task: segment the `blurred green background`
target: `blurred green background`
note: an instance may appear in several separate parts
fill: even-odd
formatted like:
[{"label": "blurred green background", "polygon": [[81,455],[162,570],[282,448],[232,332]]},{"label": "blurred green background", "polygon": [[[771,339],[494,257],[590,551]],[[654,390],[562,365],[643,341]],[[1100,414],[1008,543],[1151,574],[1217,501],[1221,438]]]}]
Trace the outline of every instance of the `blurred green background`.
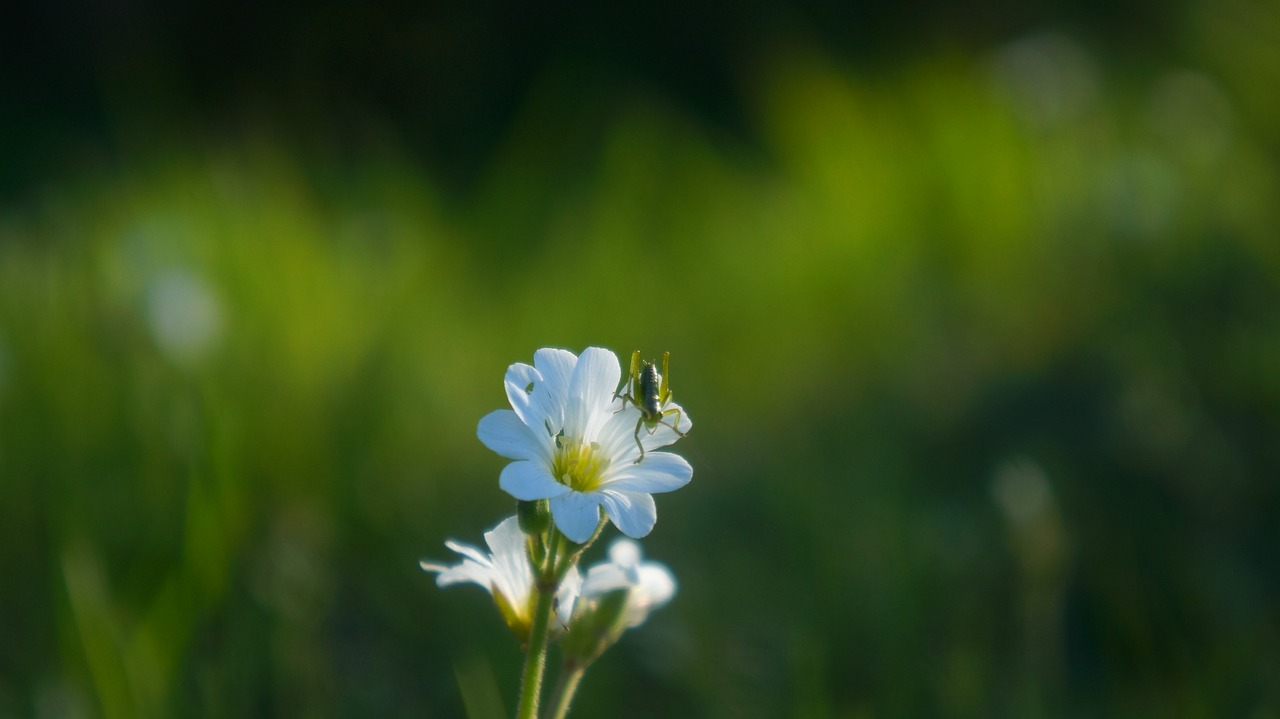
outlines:
[{"label": "blurred green background", "polygon": [[464,694],[496,686],[512,708],[522,656],[479,587],[438,590],[416,561],[449,558],[445,538],[474,543],[514,507],[496,485],[502,461],[475,440],[476,421],[504,404],[502,372],[542,346],[671,352],[673,389],[697,425],[679,449],[696,468],[690,487],[659,498],[659,521],[644,550],[676,573],[681,592],[589,673],[575,715],[629,717],[1278,717],[1280,702],[1280,4],[1267,0],[1096,3],[714,4],[595,7],[504,5],[166,3],[138,1],[23,5],[0,30],[0,717],[462,716]]}]

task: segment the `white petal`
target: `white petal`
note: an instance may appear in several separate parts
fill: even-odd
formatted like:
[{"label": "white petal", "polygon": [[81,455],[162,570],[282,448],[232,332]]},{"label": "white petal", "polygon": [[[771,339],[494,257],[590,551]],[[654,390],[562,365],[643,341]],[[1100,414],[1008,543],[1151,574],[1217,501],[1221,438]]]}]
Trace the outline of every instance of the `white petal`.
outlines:
[{"label": "white petal", "polygon": [[684,458],[674,454],[663,452],[647,452],[640,463],[616,465],[618,469],[611,474],[607,487],[611,490],[646,493],[659,493],[672,491],[684,487],[691,479],[693,469]]},{"label": "white petal", "polygon": [[516,413],[511,410],[496,410],[482,417],[477,427],[477,436],[484,445],[501,456],[511,459],[524,460],[540,458],[551,459],[551,437],[540,437],[524,423]]},{"label": "white petal", "polygon": [[445,543],[448,548],[455,552],[484,566],[491,566],[490,558],[477,548],[470,545],[460,543],[453,540],[447,540]]},{"label": "white petal", "polygon": [[488,555],[475,547],[450,540],[445,543],[449,548],[465,557],[461,564],[450,567],[424,560],[419,564],[425,571],[438,573],[437,585],[443,587],[464,582],[473,582],[482,586],[492,594],[501,594],[518,613],[527,603],[533,587],[533,572],[527,557],[525,539],[516,517],[510,517],[485,534],[485,540],[492,554]]},{"label": "white petal", "polygon": [[641,550],[638,543],[629,539],[621,538],[614,541],[610,546],[608,552],[609,560],[615,564],[625,568],[633,568],[639,566],[641,558]]},{"label": "white petal", "polygon": [[639,583],[643,592],[649,600],[651,609],[664,605],[673,597],[676,591],[676,585],[674,577],[664,565],[654,562],[646,562],[639,569]]},{"label": "white petal", "polygon": [[543,463],[535,461],[523,460],[510,463],[500,472],[500,487],[518,500],[530,501],[555,497],[568,492],[570,488],[558,482],[552,477]]},{"label": "white petal", "polygon": [[567,538],[578,543],[584,543],[591,537],[599,523],[599,510],[600,498],[598,493],[587,494],[576,492],[567,492],[551,498],[550,509],[556,525]]},{"label": "white petal", "polygon": [[485,542],[495,557],[510,554],[523,555],[524,547],[524,535],[519,526],[518,518],[513,516],[504,520],[492,529],[484,534]]},{"label": "white petal", "polygon": [[438,572],[436,584],[440,587],[445,587],[461,583],[476,583],[492,593],[492,583],[493,573],[492,569],[470,561],[464,561],[463,563],[450,567],[446,567],[425,562],[419,564],[424,570]]},{"label": "white petal", "polygon": [[579,568],[575,566],[570,568],[561,582],[556,594],[556,611],[561,628],[566,628],[572,618],[575,606],[580,595],[583,581]]},{"label": "white petal", "polygon": [[[621,411],[615,410],[599,433],[597,441],[610,452],[610,456],[620,459],[629,451],[632,455],[629,461],[633,462],[639,455],[638,447],[636,443],[637,435],[644,447],[646,452],[670,445],[682,438],[672,427],[679,427],[682,433],[687,433],[692,426],[692,422],[682,408],[679,415],[672,414],[666,416],[651,428],[640,422],[641,416],[640,409],[628,401]],[[671,403],[666,406],[668,410],[680,406]],[[626,445],[621,441],[624,437]]]},{"label": "white petal", "polygon": [[424,571],[440,573],[447,571],[451,568],[446,565],[438,564],[424,559],[420,561],[420,566]]},{"label": "white petal", "polygon": [[535,389],[535,398],[541,406],[540,410],[551,425],[553,434],[563,428],[569,381],[578,358],[571,352],[559,349],[545,348],[536,351],[534,355],[534,365],[542,377],[542,382]]},{"label": "white petal", "polygon": [[521,530],[516,517],[509,517],[484,536],[493,553],[494,585],[514,607],[520,607],[527,601],[532,591],[533,583],[533,571],[526,552],[525,536]]},{"label": "white petal", "polygon": [[[615,406],[596,436],[596,440],[614,465],[631,464],[639,457],[639,447],[636,442],[635,434],[641,414],[638,408],[628,403],[620,412]],[[641,426],[640,431],[643,435],[645,431]]]},{"label": "white petal", "polygon": [[[663,417],[653,428],[643,427],[640,432],[640,437],[646,451],[663,447],[670,445],[682,438],[682,434],[687,434],[692,427],[691,419],[681,406],[673,402],[669,402],[663,406]],[[674,430],[679,429],[679,434]]]},{"label": "white petal", "polygon": [[621,376],[621,371],[616,355],[606,349],[589,346],[580,356],[570,379],[565,418],[565,431],[567,435],[580,438],[594,439],[595,434],[610,416],[609,407]]},{"label": "white petal", "polygon": [[534,389],[542,381],[542,377],[534,367],[521,363],[514,363],[508,367],[504,380],[504,386],[511,407],[525,424],[532,428],[541,428],[545,418],[533,397]]},{"label": "white petal", "polygon": [[637,585],[629,596],[626,611],[626,623],[628,627],[634,627],[644,622],[650,612],[666,604],[675,595],[676,587],[674,578],[664,566],[658,563],[648,562],[639,568]]},{"label": "white petal", "polygon": [[637,539],[644,537],[651,531],[656,522],[656,506],[651,496],[647,494],[604,490],[597,493],[601,498],[601,502],[614,525],[625,535]]},{"label": "white petal", "polygon": [[612,562],[605,562],[591,567],[583,584],[581,591],[582,596],[593,599],[616,589],[630,589],[635,583],[635,578],[631,577],[623,568]]}]

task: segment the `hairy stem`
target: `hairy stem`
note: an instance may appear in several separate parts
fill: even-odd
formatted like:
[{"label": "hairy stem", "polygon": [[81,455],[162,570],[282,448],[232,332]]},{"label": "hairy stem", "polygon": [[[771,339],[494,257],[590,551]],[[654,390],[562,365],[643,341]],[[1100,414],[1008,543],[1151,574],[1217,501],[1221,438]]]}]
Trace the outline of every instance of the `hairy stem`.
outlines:
[{"label": "hairy stem", "polygon": [[567,715],[577,689],[585,673],[585,666],[575,664],[571,666],[567,665],[562,669],[552,701],[553,712],[551,716],[555,719],[564,719]]},{"label": "hairy stem", "polygon": [[535,590],[536,598],[522,679],[520,696],[516,719],[537,719],[548,645],[550,622],[558,581],[556,562],[559,555],[557,538],[558,532],[553,526],[549,533],[547,545],[550,549],[543,566],[535,566]]}]

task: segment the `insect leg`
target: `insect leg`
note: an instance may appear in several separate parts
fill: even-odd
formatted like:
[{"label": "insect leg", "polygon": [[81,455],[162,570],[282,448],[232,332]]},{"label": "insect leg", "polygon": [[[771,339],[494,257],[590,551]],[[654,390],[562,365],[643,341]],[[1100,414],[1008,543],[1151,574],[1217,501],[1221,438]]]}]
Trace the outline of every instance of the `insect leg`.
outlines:
[{"label": "insect leg", "polygon": [[643,445],[640,438],[640,432],[641,426],[645,424],[644,418],[642,416],[637,422],[634,435],[636,443],[641,455],[635,461],[636,465],[643,460],[645,452]]},{"label": "insect leg", "polygon": [[667,416],[675,414],[676,418],[675,422],[672,424],[667,424],[679,437],[683,438],[687,436],[687,433],[680,431],[678,428],[680,421],[683,417],[681,408],[673,408],[665,411],[661,415],[664,420]]}]

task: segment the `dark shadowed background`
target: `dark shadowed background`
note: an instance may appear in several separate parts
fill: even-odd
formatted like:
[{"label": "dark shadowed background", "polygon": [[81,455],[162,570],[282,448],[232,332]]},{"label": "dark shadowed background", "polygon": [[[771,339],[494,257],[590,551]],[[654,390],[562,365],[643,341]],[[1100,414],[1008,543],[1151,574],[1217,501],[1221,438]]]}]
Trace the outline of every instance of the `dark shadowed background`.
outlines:
[{"label": "dark shadowed background", "polygon": [[659,523],[644,548],[679,578],[677,598],[615,647],[585,679],[577,717],[1280,717],[1280,5],[1273,0],[1151,2],[659,3],[641,7],[468,3],[55,2],[7,9],[0,34],[0,717],[463,716],[465,700],[495,686],[511,709],[522,657],[481,588],[437,589],[417,560],[449,558],[445,538],[473,543],[514,508],[496,484],[502,462],[474,438],[477,419],[504,404],[503,370],[543,346],[672,352],[671,385],[696,427],[678,449],[696,467],[692,484],[659,500]]}]

